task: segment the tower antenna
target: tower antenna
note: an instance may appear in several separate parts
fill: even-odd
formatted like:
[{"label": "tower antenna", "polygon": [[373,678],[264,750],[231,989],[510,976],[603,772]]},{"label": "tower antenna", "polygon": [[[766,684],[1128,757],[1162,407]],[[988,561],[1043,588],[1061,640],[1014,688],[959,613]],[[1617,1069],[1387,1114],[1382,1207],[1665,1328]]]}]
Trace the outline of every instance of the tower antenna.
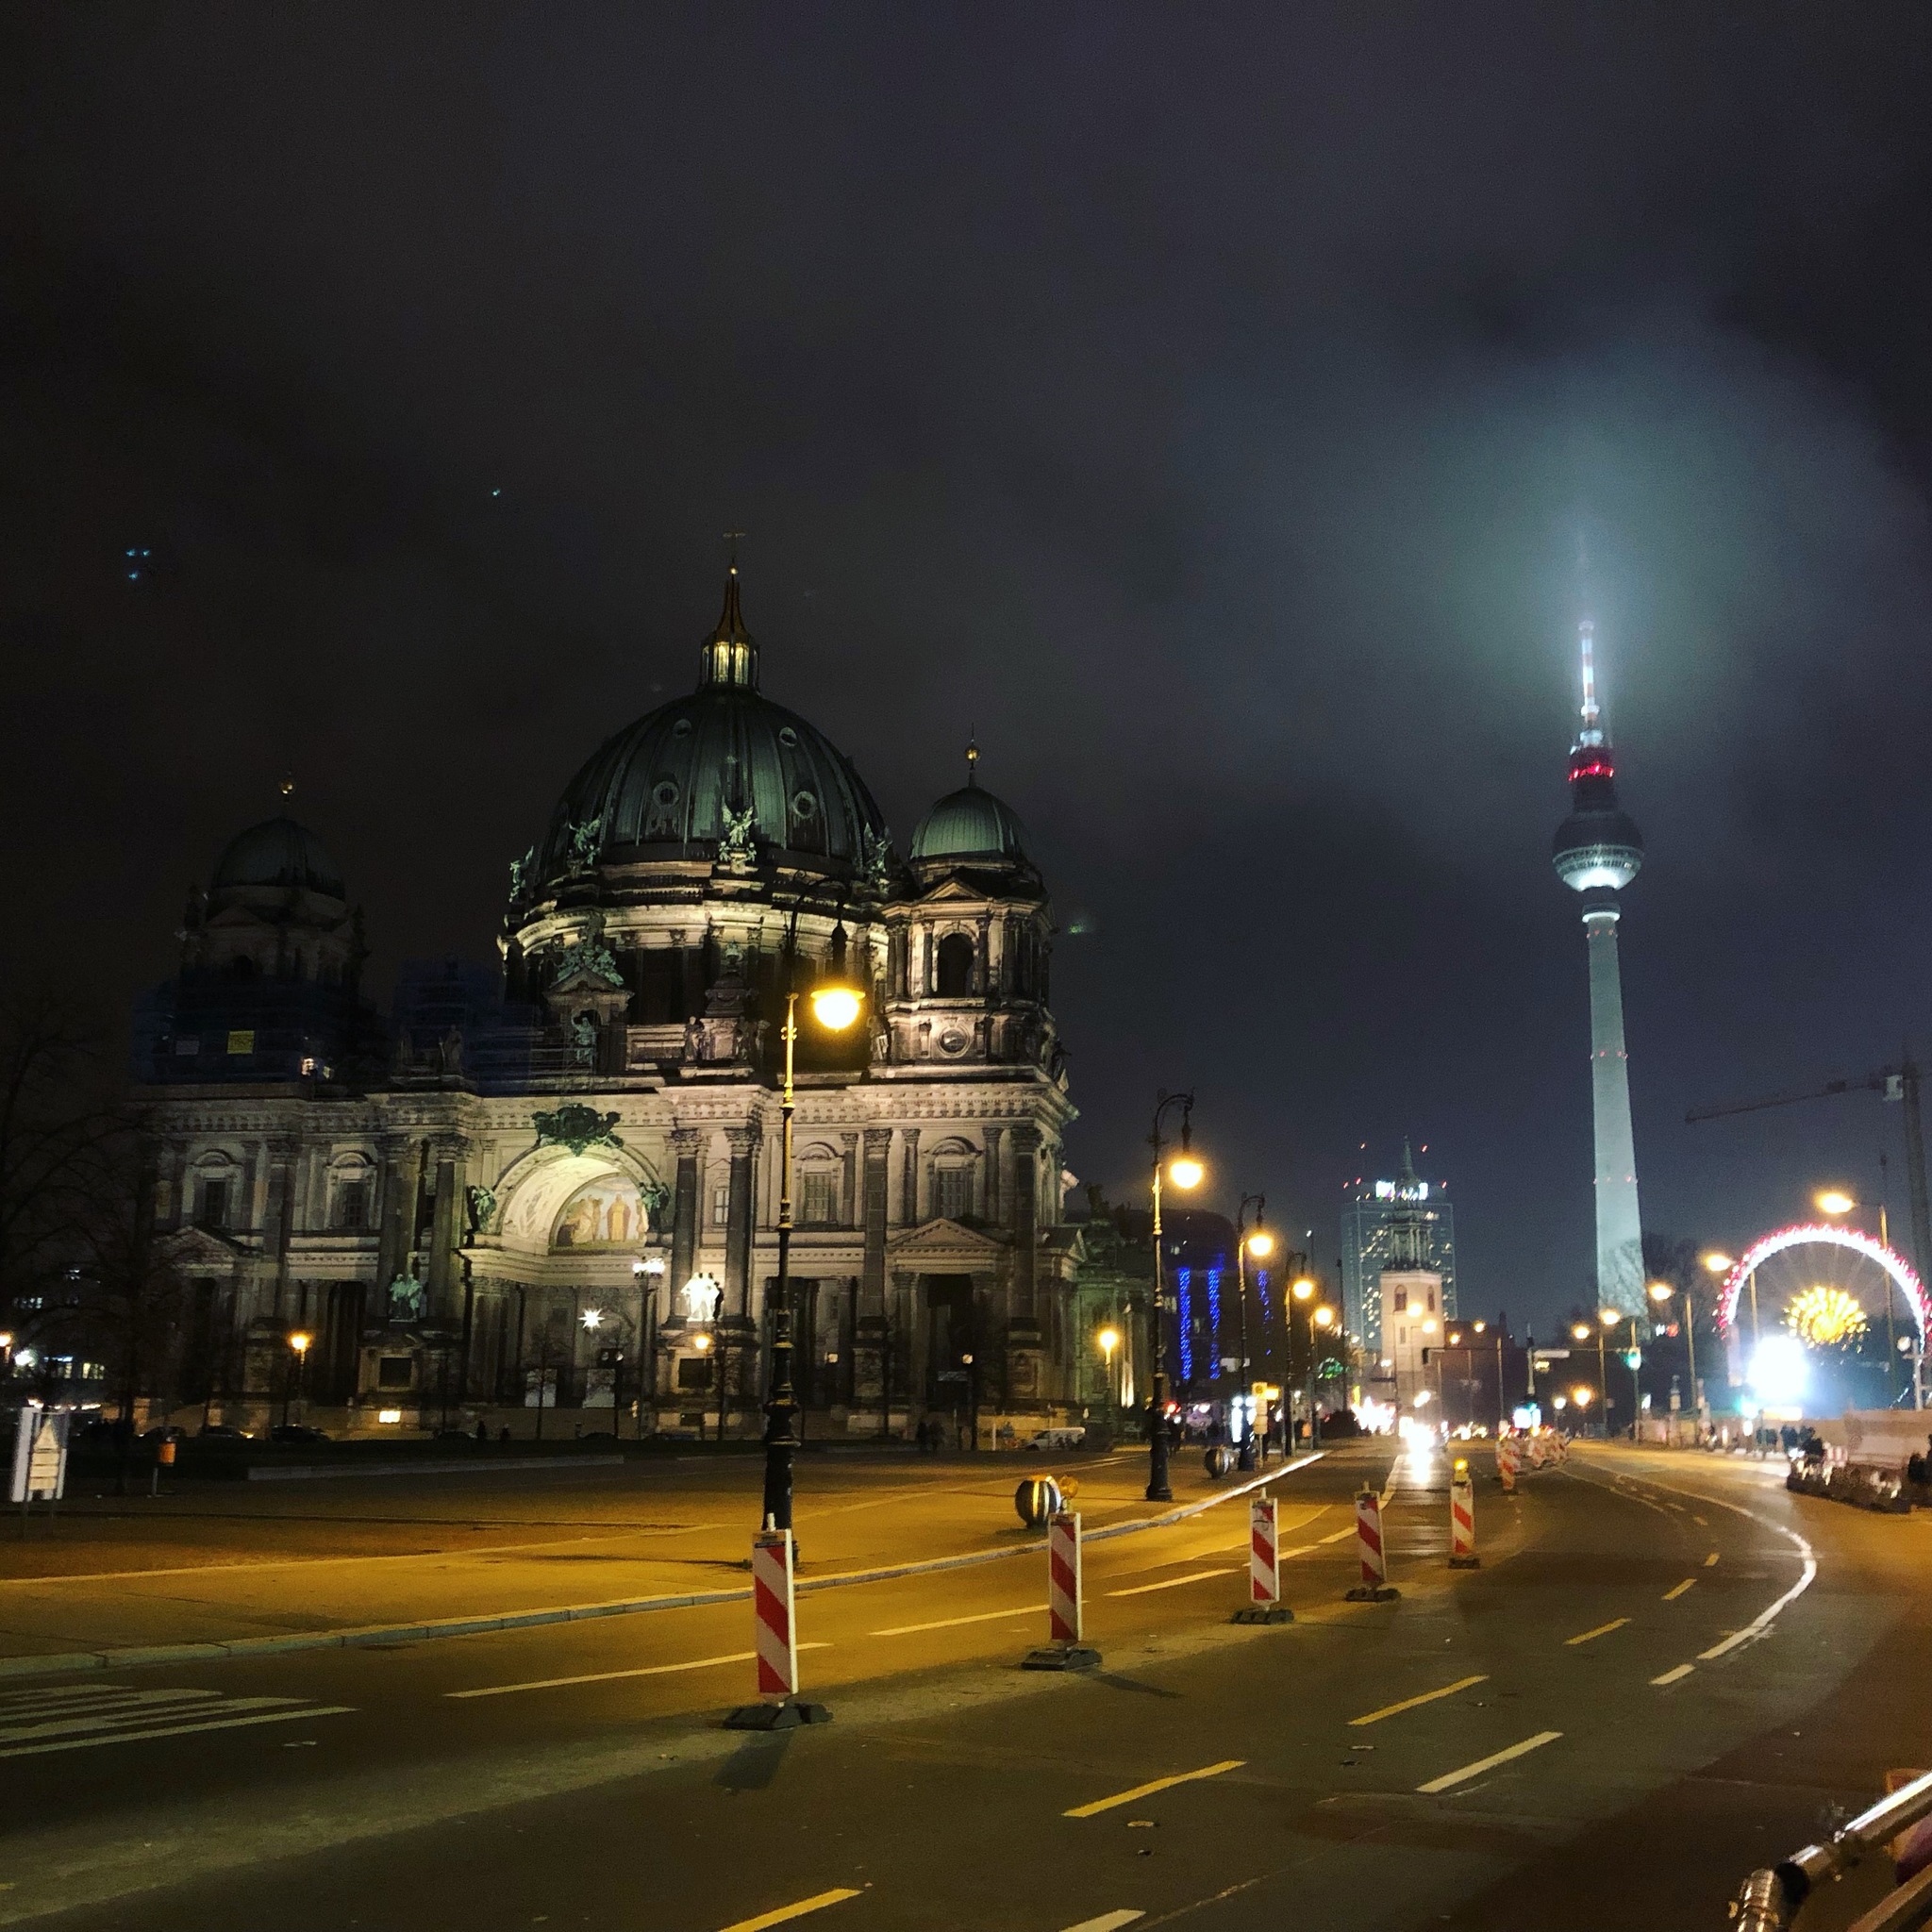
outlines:
[{"label": "tower antenna", "polygon": [[1581,711],[1584,731],[1591,732],[1599,729],[1600,713],[1596,693],[1593,654],[1593,623],[1586,618],[1579,625],[1582,701]]}]

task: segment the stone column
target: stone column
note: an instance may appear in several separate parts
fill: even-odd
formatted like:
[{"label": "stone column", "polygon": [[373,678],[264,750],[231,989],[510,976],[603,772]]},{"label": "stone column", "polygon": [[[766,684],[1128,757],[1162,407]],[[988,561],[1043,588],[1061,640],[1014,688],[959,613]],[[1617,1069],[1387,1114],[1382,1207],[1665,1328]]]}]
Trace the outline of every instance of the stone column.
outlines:
[{"label": "stone column", "polygon": [[859,1134],[856,1132],[845,1132],[841,1135],[842,1150],[840,1223],[846,1227],[856,1226],[858,1222],[858,1182]]},{"label": "stone column", "polygon": [[446,1324],[460,1313],[456,1305],[458,1276],[456,1251],[465,1225],[459,1201],[465,1168],[459,1141],[441,1141],[435,1148],[435,1191],[432,1229],[425,1269],[425,1314]]},{"label": "stone column", "polygon": [[670,1277],[671,1320],[681,1324],[685,1316],[680,1293],[693,1272],[701,1207],[701,1154],[705,1136],[695,1128],[675,1129],[669,1137],[675,1163]]},{"label": "stone column", "polygon": [[413,1234],[415,1165],[413,1145],[405,1135],[382,1135],[378,1143],[377,1223],[379,1230],[376,1278],[367,1312],[372,1322],[381,1322],[387,1311],[386,1296],[389,1283],[401,1272]]},{"label": "stone column", "polygon": [[853,1400],[856,1407],[877,1405],[882,1380],[881,1351],[886,1324],[886,1248],[888,1225],[889,1163],[892,1128],[869,1126],[863,1130],[861,1224],[863,1235],[862,1268],[856,1303],[853,1352]]},{"label": "stone column", "polygon": [[1037,1163],[1040,1137],[1036,1127],[1023,1123],[1012,1127],[1013,1176],[1010,1220],[1013,1248],[1011,1315],[1008,1332],[1007,1374],[1010,1404],[1017,1408],[1038,1404],[1043,1393],[1041,1386],[1042,1351],[1037,1302]]},{"label": "stone column", "polygon": [[912,1127],[902,1129],[904,1155],[900,1221],[903,1225],[913,1226],[920,1223],[920,1194],[918,1155],[921,1129]]},{"label": "stone column", "polygon": [[759,1137],[755,1128],[728,1128],[729,1168],[725,1259],[725,1312],[748,1320],[752,1312],[749,1274],[756,1207],[754,1195],[754,1157]]},{"label": "stone column", "polygon": [[925,1330],[918,1275],[896,1271],[892,1273],[887,1340],[891,1404],[905,1410],[909,1427],[914,1414],[924,1410],[927,1378]]},{"label": "stone column", "polygon": [[299,1142],[294,1136],[274,1136],[267,1142],[268,1181],[263,1226],[262,1255],[272,1269],[272,1312],[277,1320],[285,1317],[290,1251],[296,1207],[294,1195]]},{"label": "stone column", "polygon": [[985,1129],[986,1169],[984,1214],[989,1224],[996,1226],[1001,1224],[1003,1189],[1001,1161],[1004,1126],[990,1124]]}]

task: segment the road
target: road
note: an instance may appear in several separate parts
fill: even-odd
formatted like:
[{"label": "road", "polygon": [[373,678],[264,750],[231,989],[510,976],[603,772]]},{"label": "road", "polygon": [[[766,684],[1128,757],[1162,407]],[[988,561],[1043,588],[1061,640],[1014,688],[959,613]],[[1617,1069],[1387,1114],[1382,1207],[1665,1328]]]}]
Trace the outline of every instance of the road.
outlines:
[{"label": "road", "polygon": [[[749,1693],[750,1615],[741,1601],[467,1637],[0,1683],[0,1765],[7,1803],[0,1923],[164,1932],[368,1927],[483,1932],[539,1924],[701,1932],[803,1922],[808,1932],[966,1926],[1026,1932],[1152,1924],[1373,1927],[1719,1926],[1737,1878],[1869,1800],[1890,1767],[1924,1764],[1932,1732],[1932,1675],[1924,1665],[1932,1524],[1790,1497],[1760,1464],[1600,1449],[1528,1479],[1514,1501],[1479,1488],[1480,1571],[1450,1572],[1442,1461],[1418,1468],[1370,1446],[1338,1452],[1277,1482],[1292,1625],[1233,1626],[1247,1536],[1240,1502],[1089,1547],[1088,1629],[1105,1662],[1091,1677],[1021,1673],[1017,1659],[1045,1633],[1041,1555],[822,1591],[799,1599],[807,1689],[832,1707],[833,1724],[769,1738],[722,1731],[718,1713]],[[900,1465],[842,1475],[858,1517],[899,1513],[898,1486],[1008,1489],[1016,1469]],[[1393,1605],[1353,1606],[1352,1492],[1387,1481]],[[1844,1924],[1871,1889],[1855,1880],[1806,1924]]]}]

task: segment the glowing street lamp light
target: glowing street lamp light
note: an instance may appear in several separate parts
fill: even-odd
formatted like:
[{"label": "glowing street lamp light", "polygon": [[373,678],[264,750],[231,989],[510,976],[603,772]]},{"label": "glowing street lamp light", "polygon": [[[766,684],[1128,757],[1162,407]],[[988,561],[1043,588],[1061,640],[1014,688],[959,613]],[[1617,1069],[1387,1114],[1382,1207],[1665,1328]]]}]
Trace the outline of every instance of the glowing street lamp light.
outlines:
[{"label": "glowing street lamp light", "polygon": [[[1238,1273],[1238,1318],[1241,1365],[1237,1400],[1242,1404],[1242,1420],[1238,1451],[1238,1468],[1252,1472],[1256,1463],[1253,1421],[1252,1372],[1246,1311],[1248,1256],[1265,1257],[1274,1250],[1274,1239],[1261,1224],[1266,1197],[1258,1194],[1243,1194],[1238,1207],[1237,1222]],[[1256,1223],[1252,1231],[1245,1231],[1245,1214],[1251,1203],[1256,1208]]]},{"label": "glowing street lamp light", "polygon": [[1835,1218],[1849,1214],[1860,1205],[1857,1198],[1849,1193],[1838,1189],[1826,1189],[1818,1191],[1814,1196],[1815,1205],[1822,1213]]},{"label": "glowing street lamp light", "polygon": [[1728,1274],[1735,1264],[1733,1257],[1720,1251],[1712,1251],[1705,1254],[1701,1258],[1702,1265],[1707,1272],[1720,1276]]},{"label": "glowing street lamp light", "polygon": [[[795,984],[787,987],[782,1041],[780,1188],[775,1281],[774,1285],[770,1377],[765,1410],[762,1527],[769,1532],[792,1528],[792,1465],[797,1410],[792,1376],[792,1338],[790,1264],[792,1222],[794,1075],[798,994]],[[814,1021],[828,1032],[844,1032],[858,1021],[865,1006],[858,989],[835,977],[820,981],[811,991],[808,1001]],[[787,953],[787,980],[796,978],[796,916],[794,912]],[[886,1427],[890,1425],[890,1390],[882,1405]],[[722,1370],[720,1431],[723,1436]]]},{"label": "glowing street lamp light", "polygon": [[[1148,1416],[1149,1473],[1145,1500],[1173,1501],[1169,1474],[1169,1424],[1167,1415],[1165,1260],[1161,1211],[1163,1175],[1183,1191],[1194,1189],[1205,1177],[1206,1168],[1191,1149],[1191,1092],[1168,1093],[1164,1089],[1158,1092],[1148,1141],[1152,1154],[1151,1215],[1155,1267],[1150,1316],[1152,1328],[1150,1401]],[[1174,1107],[1182,1111],[1179,1149],[1171,1162],[1163,1162],[1165,1143],[1160,1128],[1164,1116]]]},{"label": "glowing street lamp light", "polygon": [[291,1421],[291,1404],[299,1389],[307,1354],[315,1340],[311,1332],[297,1329],[289,1333],[286,1339],[293,1357],[285,1384],[283,1425],[288,1426]]}]

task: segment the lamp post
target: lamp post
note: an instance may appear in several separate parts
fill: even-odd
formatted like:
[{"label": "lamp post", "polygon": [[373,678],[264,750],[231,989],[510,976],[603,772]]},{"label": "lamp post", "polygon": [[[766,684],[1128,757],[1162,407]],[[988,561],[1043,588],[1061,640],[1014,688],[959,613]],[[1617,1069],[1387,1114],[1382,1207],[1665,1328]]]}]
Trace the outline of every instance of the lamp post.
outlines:
[{"label": "lamp post", "polygon": [[[1237,1399],[1242,1402],[1242,1425],[1237,1464],[1241,1471],[1252,1471],[1255,1466],[1252,1382],[1247,1317],[1247,1258],[1250,1253],[1263,1258],[1273,1251],[1273,1237],[1261,1226],[1266,1196],[1247,1193],[1241,1196],[1237,1218],[1238,1280],[1238,1326],[1241,1360],[1241,1390]],[[1257,1209],[1253,1233],[1244,1232],[1246,1211],[1251,1203]]]},{"label": "lamp post", "polygon": [[[1861,1200],[1843,1190],[1827,1189],[1817,1191],[1813,1201],[1822,1213],[1834,1219],[1850,1214],[1856,1209],[1870,1209],[1875,1206],[1879,1220],[1879,1238],[1881,1246],[1890,1250],[1888,1210],[1883,1197],[1877,1205]],[[1897,1358],[1897,1341],[1893,1310],[1893,1285],[1889,1272],[1885,1272],[1885,1287],[1887,1331],[1887,1385],[1888,1406],[1896,1400],[1893,1365]]]},{"label": "lamp post", "polygon": [[655,1407],[657,1391],[658,1335],[657,1288],[667,1272],[667,1263],[660,1254],[633,1260],[632,1274],[639,1292],[639,1315],[638,1327],[640,1364],[636,1439],[643,1440],[646,1404]]},{"label": "lamp post", "polygon": [[[1316,1284],[1312,1278],[1302,1274],[1291,1284],[1289,1331],[1291,1381],[1294,1380],[1294,1310],[1298,1307],[1302,1307],[1306,1348],[1304,1373],[1311,1414],[1315,1407],[1313,1313],[1308,1305],[1316,1292]],[[1293,1420],[1291,1412],[1287,1422],[1285,1453],[1293,1453]]]},{"label": "lamp post", "polygon": [[[1703,1414],[1703,1399],[1695,1363],[1694,1331],[1695,1312],[1690,1291],[1686,1288],[1681,1292],[1684,1308],[1684,1316],[1692,1406],[1701,1424]],[[1661,1311],[1680,1291],[1670,1282],[1660,1280],[1650,1283],[1646,1291]]]},{"label": "lamp post", "polygon": [[1310,1410],[1310,1448],[1319,1448],[1321,1444],[1318,1391],[1312,1328],[1319,1328],[1325,1332],[1334,1325],[1337,1318],[1334,1308],[1324,1302],[1313,1307],[1311,1315],[1311,1330],[1309,1340],[1308,1391]]},{"label": "lamp post", "polygon": [[[1572,1339],[1580,1343],[1587,1343],[1592,1335],[1592,1324],[1578,1322],[1572,1326]],[[1600,1360],[1599,1391],[1603,1385],[1603,1348],[1601,1328],[1596,1330]],[[1606,1414],[1608,1405],[1606,1401]],[[1578,1407],[1588,1407],[1580,1403]]]},{"label": "lamp post", "polygon": [[289,1378],[285,1388],[283,1424],[286,1427],[291,1421],[291,1400],[300,1387],[307,1354],[314,1340],[310,1332],[296,1329],[288,1336],[288,1342],[293,1357]]},{"label": "lamp post", "polygon": [[1180,1190],[1191,1191],[1205,1177],[1205,1167],[1191,1152],[1191,1093],[1171,1093],[1159,1091],[1148,1142],[1153,1153],[1151,1191],[1154,1280],[1151,1311],[1152,1331],[1150,1356],[1152,1374],[1149,1420],[1149,1476],[1144,1497],[1150,1501],[1171,1501],[1168,1440],[1163,1230],[1161,1213],[1164,1141],[1161,1131],[1162,1119],[1170,1108],[1179,1107],[1182,1117],[1179,1150],[1168,1170],[1168,1176]]},{"label": "lamp post", "polygon": [[1109,1442],[1118,1436],[1119,1422],[1118,1385],[1115,1379],[1114,1356],[1122,1341],[1120,1330],[1110,1324],[1097,1331],[1095,1341],[1103,1355],[1108,1402],[1107,1406]]},{"label": "lamp post", "polygon": [[[790,1530],[792,1525],[792,1465],[797,1410],[792,1376],[792,1341],[790,1282],[790,1254],[792,1226],[794,1073],[798,993],[794,986],[786,991],[781,1097],[780,1195],[770,1379],[765,1413],[762,1519],[766,1530]],[[814,1019],[829,1031],[843,1032],[857,1021],[863,1008],[863,997],[853,987],[829,979],[813,989],[810,999]],[[788,950],[788,977],[796,976],[795,929],[793,943]]]}]

